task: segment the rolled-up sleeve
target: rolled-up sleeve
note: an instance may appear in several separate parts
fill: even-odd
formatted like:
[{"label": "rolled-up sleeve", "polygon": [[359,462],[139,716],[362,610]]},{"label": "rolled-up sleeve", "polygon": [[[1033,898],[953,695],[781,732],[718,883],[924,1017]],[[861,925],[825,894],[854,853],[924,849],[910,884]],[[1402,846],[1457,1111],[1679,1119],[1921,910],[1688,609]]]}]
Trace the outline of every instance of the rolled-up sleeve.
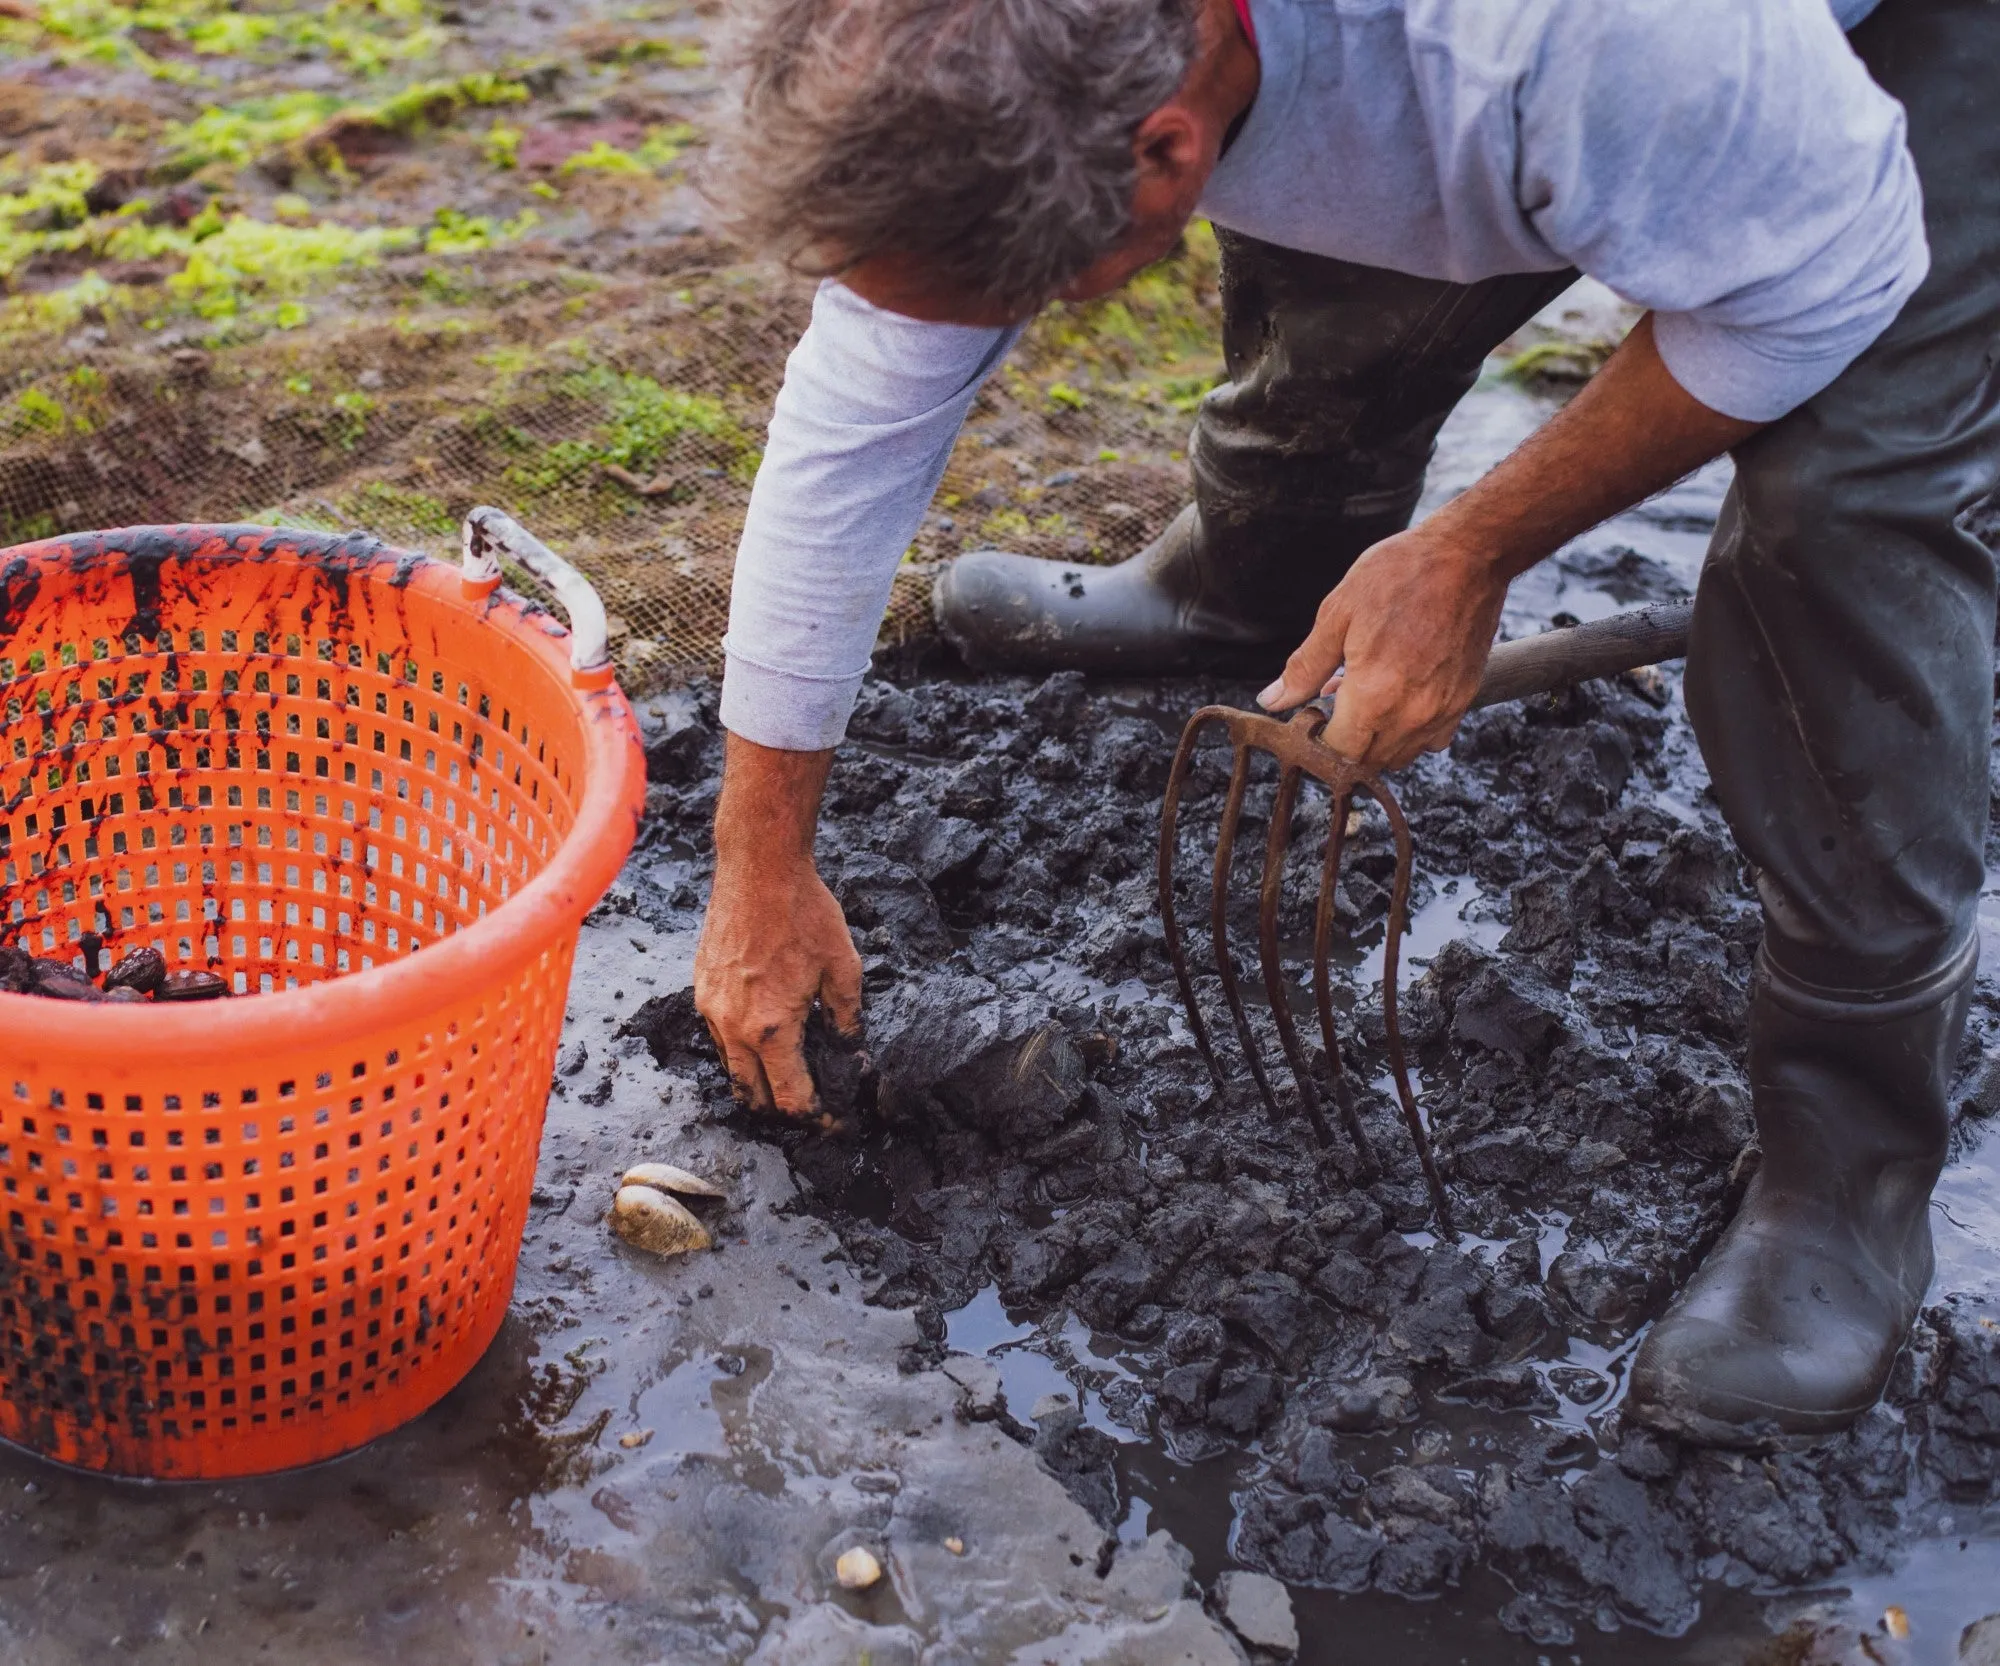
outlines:
[{"label": "rolled-up sleeve", "polygon": [[895,573],[939,482],[967,412],[981,385],[1020,331],[922,323],[875,307],[836,282],[827,282],[816,294],[810,325],[787,362],[736,558],[720,714],[725,728],[761,745],[791,750],[824,750],[840,741],[876,641]]},{"label": "rolled-up sleeve", "polygon": [[1520,95],[1520,201],[1549,246],[1629,300],[1654,310],[1657,346],[1674,379],[1706,406],[1745,421],[1773,421],[1822,390],[1888,327],[1929,270],[1921,197],[1901,106],[1870,79],[1823,0],[1623,0],[1559,0],[1538,61]]}]

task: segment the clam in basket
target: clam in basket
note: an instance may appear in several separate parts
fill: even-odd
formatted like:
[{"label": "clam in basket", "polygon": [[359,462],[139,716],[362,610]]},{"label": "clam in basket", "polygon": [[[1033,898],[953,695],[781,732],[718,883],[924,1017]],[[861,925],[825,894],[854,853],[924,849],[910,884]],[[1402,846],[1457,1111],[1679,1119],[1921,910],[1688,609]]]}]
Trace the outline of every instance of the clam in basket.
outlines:
[{"label": "clam in basket", "polygon": [[[0,941],[82,967],[86,934],[102,937],[106,962],[152,947],[171,969],[220,973],[237,997],[200,1004],[103,1004],[0,993],[0,1437],[73,1466],[158,1479],[247,1475],[327,1459],[410,1419],[456,1384],[491,1342],[509,1302],[578,929],[629,851],[644,798],[644,765],[630,708],[612,681],[602,607],[584,579],[496,510],[467,520],[463,569],[369,540],[245,526],[150,527],[61,537],[0,552]],[[534,570],[570,610],[571,629],[500,587],[499,552]]]}]

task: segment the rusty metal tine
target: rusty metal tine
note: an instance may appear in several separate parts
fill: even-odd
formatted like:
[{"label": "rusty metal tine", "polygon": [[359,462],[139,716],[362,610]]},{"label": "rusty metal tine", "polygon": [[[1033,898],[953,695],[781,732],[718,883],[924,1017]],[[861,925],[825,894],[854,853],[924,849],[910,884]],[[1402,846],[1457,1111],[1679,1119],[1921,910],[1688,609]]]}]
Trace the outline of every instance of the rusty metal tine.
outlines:
[{"label": "rusty metal tine", "polygon": [[1345,823],[1351,807],[1351,791],[1336,794],[1330,807],[1332,819],[1326,845],[1316,909],[1314,937],[1314,992],[1324,1048],[1338,1109],[1356,1153],[1363,1179],[1379,1174],[1379,1164],[1361,1124],[1348,1075],[1341,1056],[1332,1007],[1330,953],[1335,893],[1345,837]]},{"label": "rusty metal tine", "polygon": [[1249,748],[1239,738],[1235,741],[1233,770],[1219,831],[1212,878],[1211,921],[1213,948],[1217,968],[1245,1061],[1269,1113],[1276,1119],[1279,1113],[1275,1096],[1267,1078],[1244,1009],[1229,950],[1227,924],[1227,900],[1234,844],[1248,780]]},{"label": "rusty metal tine", "polygon": [[1383,993],[1385,1028],[1395,1086],[1423,1171],[1441,1234],[1448,1241],[1456,1241],[1448,1200],[1428,1134],[1421,1117],[1410,1081],[1398,1022],[1397,993],[1400,938],[1407,924],[1407,908],[1413,868],[1413,846],[1408,824],[1395,800],[1374,780],[1364,777],[1359,782],[1382,807],[1390,823],[1397,857],[1384,949]]},{"label": "rusty metal tine", "polygon": [[1318,1142],[1324,1148],[1332,1145],[1331,1131],[1311,1080],[1310,1066],[1298,1039],[1288,1004],[1278,943],[1278,925],[1284,859],[1289,843],[1289,824],[1302,780],[1302,771],[1289,766],[1282,772],[1270,819],[1260,891],[1259,944],[1263,977],[1280,1041]]},{"label": "rusty metal tine", "polygon": [[1188,1020],[1200,1052],[1218,1089],[1224,1085],[1222,1073],[1196,1000],[1186,953],[1179,931],[1174,902],[1174,881],[1178,806],[1200,731],[1210,722],[1220,720],[1209,707],[1195,713],[1185,727],[1172,764],[1163,799],[1160,845],[1158,859],[1159,902],[1164,938]]}]

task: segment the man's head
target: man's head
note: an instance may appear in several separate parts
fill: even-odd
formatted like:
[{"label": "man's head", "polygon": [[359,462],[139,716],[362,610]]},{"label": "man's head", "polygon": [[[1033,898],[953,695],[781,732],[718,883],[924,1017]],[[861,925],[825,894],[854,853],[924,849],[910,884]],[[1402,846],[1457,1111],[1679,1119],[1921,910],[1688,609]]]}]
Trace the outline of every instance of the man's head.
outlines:
[{"label": "man's head", "polygon": [[1172,247],[1192,212],[1230,125],[1255,95],[1257,65],[1228,0],[742,0],[728,55],[736,99],[711,161],[710,188],[738,235],[810,272],[836,272],[874,302],[915,316],[977,324],[1019,320],[1055,296],[1102,294]]}]

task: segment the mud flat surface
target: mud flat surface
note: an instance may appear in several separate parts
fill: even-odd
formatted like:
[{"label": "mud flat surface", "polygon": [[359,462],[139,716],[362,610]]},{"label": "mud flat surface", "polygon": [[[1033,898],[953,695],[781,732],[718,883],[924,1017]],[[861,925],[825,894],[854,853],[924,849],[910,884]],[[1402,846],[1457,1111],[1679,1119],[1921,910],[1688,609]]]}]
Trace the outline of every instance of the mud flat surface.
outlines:
[{"label": "mud flat surface", "polygon": [[[470,1379],[414,1426],[310,1473],[226,1486],[120,1486],[0,1452],[0,1660],[27,1662],[850,1662],[1232,1662],[1264,1635],[1230,1570],[1282,1580],[1305,1661],[1711,1663],[1995,1660],[2000,1602],[2000,1319],[1987,982],[1960,1065],[1961,1132],[1936,1204],[1940,1276],[1887,1404],[1839,1443],[1767,1462],[1681,1451],[1620,1427],[1624,1368],[1646,1324],[1727,1217],[1750,1129],[1737,1058],[1755,918],[1668,673],[1484,716],[1399,782],[1421,867],[1404,991],[1422,1091],[1466,1236],[1438,1244],[1385,1085],[1378,993],[1387,850],[1364,820],[1342,889],[1344,1037],[1382,1179],[1311,1140],[1278,1068],[1286,1115],[1273,1122],[1241,1082],[1215,1097],[1178,1015],[1151,898],[1156,799],[1183,715],[1244,687],[966,681],[919,648],[881,667],[834,779],[821,857],[868,955],[873,1102],[834,1140],[735,1118],[685,1001],[719,756],[709,687],[652,700],[651,813],[626,875],[584,931],[512,1317]],[[0,543],[68,526],[216,515],[355,525],[441,550],[467,507],[497,495],[591,571],[613,604],[620,672],[637,688],[710,651],[756,440],[803,297],[710,241],[684,167],[712,100],[708,6],[348,6],[324,41],[317,8],[271,6],[268,44],[228,50],[208,0],[132,18],[106,7],[76,39],[3,19],[10,243],[0,444]],[[1184,421],[1217,370],[1212,248],[1203,238],[1113,302],[1051,316],[982,400],[918,546],[931,559],[989,540],[1081,560],[1135,549],[1184,491]],[[1516,588],[1513,633],[1686,591],[1726,478],[1716,469],[1582,541]],[[604,1226],[618,1174],[652,1157],[722,1181],[721,1252],[665,1264],[629,1251]],[[1545,415],[1545,399],[1493,379],[1446,429],[1430,501],[1464,485]],[[1182,855],[1184,919],[1198,923],[1223,759],[1196,770]],[[1617,320],[1598,302],[1562,301],[1525,346],[1594,362]],[[1324,806],[1307,801],[1285,933],[1296,979]],[[834,1563],[863,1543],[889,1570],[869,1592],[840,1591]],[[1239,895],[1249,902],[1268,782],[1252,797]],[[895,619],[920,629],[922,570],[910,568]],[[1254,991],[1250,919],[1235,934]]]},{"label": "mud flat surface", "polygon": [[[1978,1660],[2000,1552],[1989,1502],[2000,1467],[2000,1343],[1989,1122],[2000,1084],[1984,1064],[1996,990],[1986,984],[1960,1066],[1958,1151],[1938,1196],[1939,1281],[1886,1405],[1819,1451],[1764,1460],[1690,1452],[1621,1427],[1622,1372],[1646,1324],[1727,1217],[1751,1133],[1737,1060],[1755,913],[1704,786],[1671,671],[1485,715],[1397,783],[1417,836],[1421,874],[1404,959],[1404,1012],[1463,1240],[1439,1243],[1386,1087],[1378,984],[1388,861],[1379,823],[1358,826],[1341,894],[1343,1047],[1385,1175],[1362,1184],[1345,1149],[1313,1141],[1283,1075],[1276,1122],[1241,1082],[1214,1094],[1179,1017],[1152,903],[1156,800],[1182,713],[1248,688],[963,679],[914,655],[869,685],[831,789],[821,857],[867,956],[873,1081],[835,1057],[827,1079],[864,1100],[834,1138],[746,1121],[731,1109],[686,997],[720,751],[707,687],[650,701],[652,800],[638,851],[584,932],[513,1315],[489,1358],[429,1416],[359,1454],[308,1473],[224,1486],[130,1487],[0,1453],[0,1649],[10,1661],[294,1661],[1221,1662],[1255,1658],[1221,1617],[1225,1571],[1282,1580],[1305,1661],[1789,1662]],[[1724,481],[1714,470],[1577,545],[1518,591],[1512,631],[1681,592]],[[676,1161],[725,1184],[719,1252],[660,1263],[615,1242],[603,1221],[619,1172],[642,1158]],[[1452,491],[1544,412],[1539,399],[1494,383],[1453,419],[1432,491]],[[1225,756],[1213,751],[1194,773],[1182,865],[1185,918],[1198,920]],[[1306,804],[1284,933],[1296,978],[1324,806]],[[889,1569],[872,1591],[840,1591],[833,1563],[862,1543]],[[1235,938],[1252,986],[1248,855]],[[1256,849],[1269,784],[1253,792],[1244,849]]]},{"label": "mud flat surface", "polygon": [[[1303,1660],[1739,1662],[1975,1661],[1999,1566],[2000,1342],[1988,1119],[2000,1096],[1984,1061],[1996,991],[1986,984],[1961,1065],[1958,1149],[1937,1200],[1940,1278],[1886,1405],[1819,1451],[1764,1460],[1686,1451],[1620,1425],[1624,1368],[1646,1324],[1727,1217],[1751,1132],[1737,1058],[1755,912],[1706,792],[1671,671],[1475,717],[1454,747],[1399,780],[1421,865],[1402,991],[1421,1087],[1464,1237],[1439,1243],[1386,1084],[1378,987],[1388,858],[1378,822],[1358,826],[1341,894],[1343,1047],[1384,1176],[1361,1184],[1346,1149],[1313,1141],[1280,1066],[1280,1120],[1239,1081],[1215,1095],[1177,1012],[1151,894],[1157,796],[1183,712],[1248,688],[964,679],[914,658],[869,685],[832,786],[820,855],[866,954],[873,1081],[832,1057],[827,1080],[868,1101],[833,1138],[744,1120],[729,1105],[686,996],[720,751],[707,687],[650,701],[652,801],[638,851],[584,932],[513,1316],[491,1355],[434,1413],[358,1455],[304,1474],[225,1486],[129,1487],[0,1454],[0,1640],[10,1661],[597,1661],[1231,1661],[1255,1657],[1218,1617],[1222,1573],[1252,1569],[1287,1585]],[[1681,592],[1724,481],[1714,470],[1578,545],[1519,589],[1511,630]],[[727,1186],[718,1253],[659,1263],[614,1241],[602,1220],[619,1172],[642,1157],[680,1162]],[[1457,487],[1546,407],[1498,383],[1476,394],[1449,429],[1433,496]],[[1190,789],[1181,907],[1198,921],[1225,754],[1205,752]],[[1324,806],[1307,802],[1284,932],[1296,980]],[[872,1592],[841,1592],[833,1562],[861,1542],[890,1570]],[[1255,987],[1246,855],[1235,943]],[[1244,849],[1258,849],[1268,784],[1252,793]]]}]

